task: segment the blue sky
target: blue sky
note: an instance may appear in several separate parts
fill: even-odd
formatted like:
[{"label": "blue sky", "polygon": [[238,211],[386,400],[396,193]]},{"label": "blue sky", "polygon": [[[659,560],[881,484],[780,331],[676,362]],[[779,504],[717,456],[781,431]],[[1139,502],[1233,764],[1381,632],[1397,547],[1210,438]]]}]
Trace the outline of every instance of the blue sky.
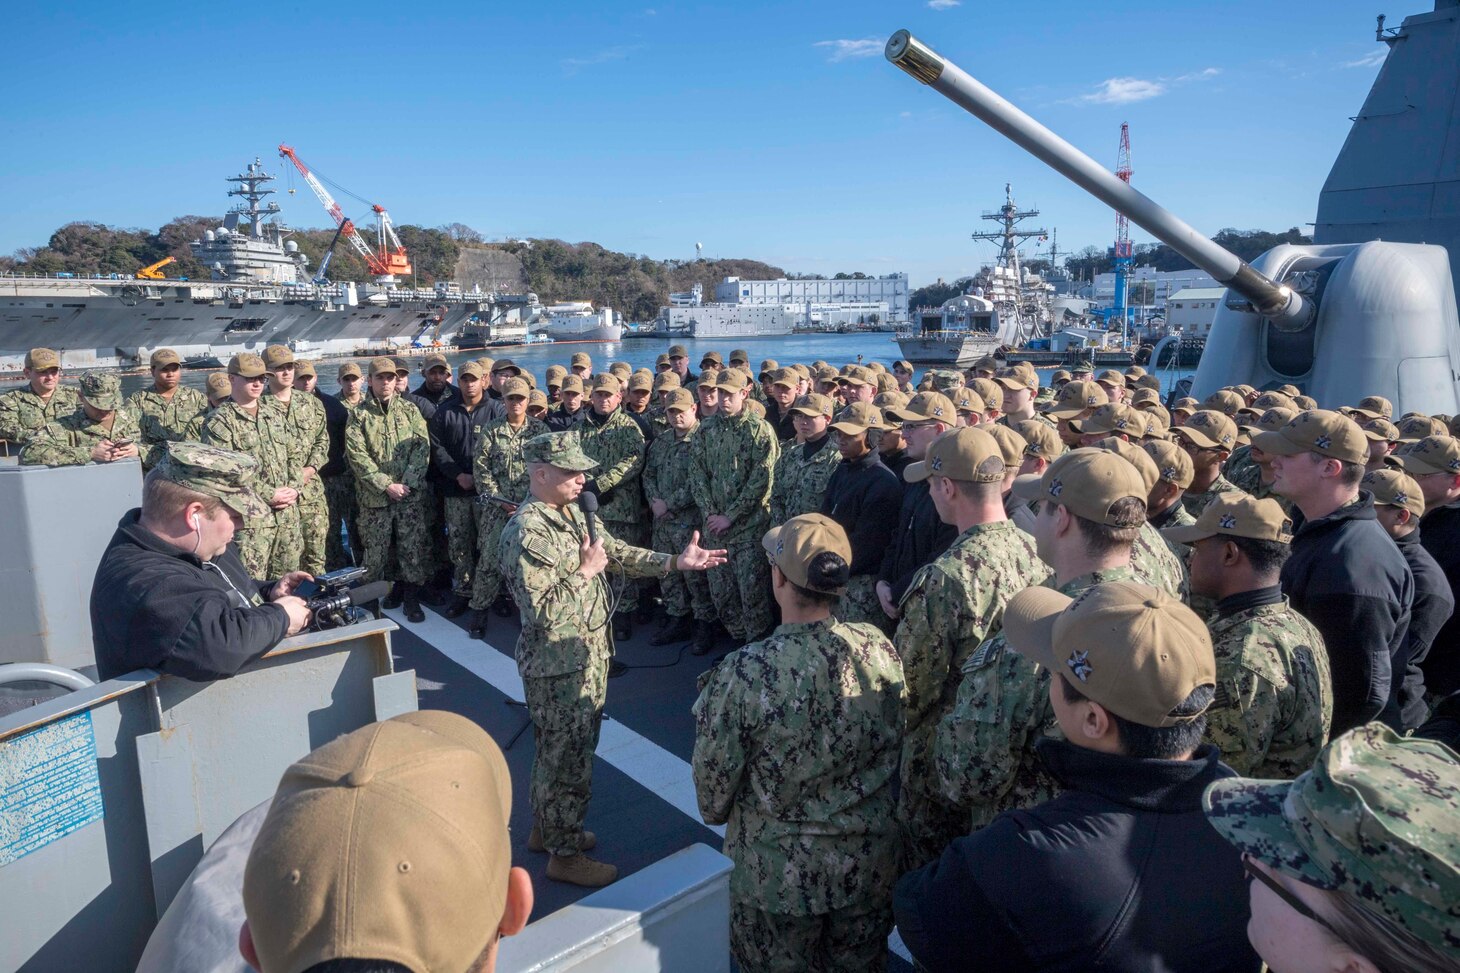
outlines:
[{"label": "blue sky", "polygon": [[[281,140],[337,183],[388,208],[398,223],[471,225],[490,237],[556,237],[661,257],[692,257],[698,240],[708,256],[755,257],[796,272],[907,271],[916,285],[970,273],[994,251],[968,239],[1011,181],[1019,204],[1038,207],[1064,249],[1110,245],[1114,214],[883,59],[883,42],[903,26],[1097,159],[1114,167],[1120,122],[1131,123],[1136,186],[1210,235],[1223,227],[1279,229],[1312,221],[1323,180],[1379,68],[1372,0],[1254,3],[891,0],[781,3],[587,2],[153,4],[23,3],[9,17],[0,132],[0,252],[44,242],[53,229],[75,218],[152,228],[179,214],[223,212],[227,177],[258,154],[282,178]],[[279,194],[287,223],[326,226],[325,213],[296,178],[297,195]],[[1391,12],[1391,25],[1430,4],[1417,0]]]}]

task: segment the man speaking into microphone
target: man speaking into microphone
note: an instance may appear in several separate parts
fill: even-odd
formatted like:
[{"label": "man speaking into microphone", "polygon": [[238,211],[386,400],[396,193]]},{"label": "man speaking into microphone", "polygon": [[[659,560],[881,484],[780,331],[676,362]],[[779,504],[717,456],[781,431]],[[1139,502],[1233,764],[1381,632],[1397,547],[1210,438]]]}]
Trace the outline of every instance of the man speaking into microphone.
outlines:
[{"label": "man speaking into microphone", "polygon": [[576,430],[537,435],[522,447],[528,469],[530,499],[520,506],[501,533],[501,568],[520,612],[522,630],[515,654],[537,743],[529,787],[535,822],[528,840],[529,850],[552,854],[545,873],[552,879],[587,887],[602,887],[616,880],[617,868],[584,855],[597,841],[583,826],[591,793],[591,772],[603,711],[611,652],[610,621],[622,580],[611,582],[610,573],[624,578],[665,577],[673,570],[699,571],[725,563],[725,551],[700,548],[696,532],[679,554],[659,553],[620,542],[592,520],[592,497],[584,508],[577,503],[588,472],[598,465],[581,451]]}]

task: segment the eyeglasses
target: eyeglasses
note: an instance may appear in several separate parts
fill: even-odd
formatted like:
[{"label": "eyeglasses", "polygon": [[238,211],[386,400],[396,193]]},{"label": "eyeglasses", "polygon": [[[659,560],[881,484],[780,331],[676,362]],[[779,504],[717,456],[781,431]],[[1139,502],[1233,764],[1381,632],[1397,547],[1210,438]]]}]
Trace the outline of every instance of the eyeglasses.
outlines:
[{"label": "eyeglasses", "polygon": [[1242,864],[1250,879],[1255,879],[1262,883],[1286,904],[1301,916],[1320,925],[1342,941],[1343,937],[1324,919],[1296,895],[1267,873],[1256,866],[1252,857],[1245,852],[1242,856]]}]

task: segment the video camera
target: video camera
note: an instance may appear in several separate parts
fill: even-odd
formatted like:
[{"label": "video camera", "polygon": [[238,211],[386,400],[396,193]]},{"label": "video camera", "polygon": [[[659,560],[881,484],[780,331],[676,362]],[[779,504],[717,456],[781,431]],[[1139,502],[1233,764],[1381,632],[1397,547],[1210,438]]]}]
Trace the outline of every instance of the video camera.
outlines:
[{"label": "video camera", "polygon": [[360,585],[366,574],[364,567],[347,567],[321,575],[310,581],[301,581],[294,593],[305,600],[312,615],[311,629],[318,630],[347,626],[373,617],[371,613],[361,606],[376,601],[389,593],[390,583],[381,581]]}]

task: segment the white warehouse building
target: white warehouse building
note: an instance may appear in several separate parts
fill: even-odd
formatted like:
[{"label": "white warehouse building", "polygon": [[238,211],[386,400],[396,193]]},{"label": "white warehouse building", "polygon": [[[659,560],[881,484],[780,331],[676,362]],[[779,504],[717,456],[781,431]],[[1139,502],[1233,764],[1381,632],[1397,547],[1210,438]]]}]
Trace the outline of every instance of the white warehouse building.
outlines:
[{"label": "white warehouse building", "polygon": [[908,322],[909,300],[908,279],[906,273],[895,273],[874,278],[854,279],[762,280],[756,281],[727,276],[715,289],[715,302],[725,304],[786,305],[886,305],[887,323],[897,325]]}]

